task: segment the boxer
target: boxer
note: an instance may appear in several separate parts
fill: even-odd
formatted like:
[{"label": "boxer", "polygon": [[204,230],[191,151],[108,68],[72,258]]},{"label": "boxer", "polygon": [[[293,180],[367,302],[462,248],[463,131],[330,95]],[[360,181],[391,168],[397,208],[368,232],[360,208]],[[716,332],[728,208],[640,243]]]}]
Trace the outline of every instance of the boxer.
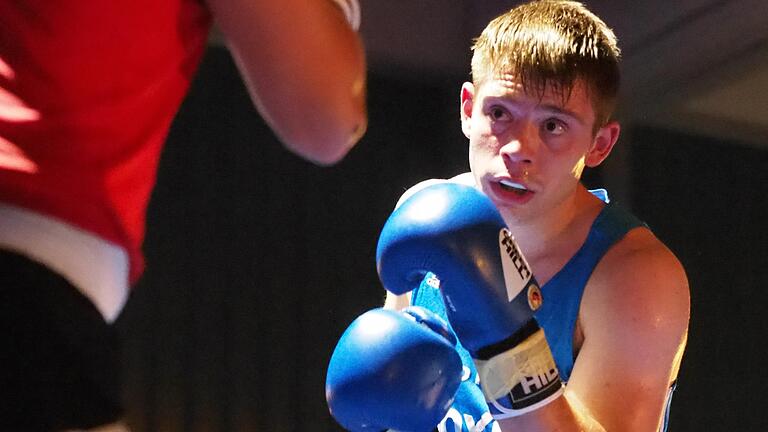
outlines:
[{"label": "boxer", "polygon": [[606,159],[617,142],[621,126],[612,117],[619,87],[619,50],[614,33],[600,18],[576,1],[544,0],[521,4],[491,21],[473,45],[472,81],[462,84],[459,103],[462,130],[468,139],[470,171],[448,180],[432,179],[416,185],[405,193],[382,230],[377,251],[377,269],[388,296],[384,308],[423,307],[446,319],[458,338],[466,374],[444,419],[435,425],[438,431],[653,431],[665,428],[666,414],[687,339],[690,297],[686,273],[677,258],[650,229],[620,205],[609,200],[605,191],[590,192],[579,182],[585,167],[596,167]]}]

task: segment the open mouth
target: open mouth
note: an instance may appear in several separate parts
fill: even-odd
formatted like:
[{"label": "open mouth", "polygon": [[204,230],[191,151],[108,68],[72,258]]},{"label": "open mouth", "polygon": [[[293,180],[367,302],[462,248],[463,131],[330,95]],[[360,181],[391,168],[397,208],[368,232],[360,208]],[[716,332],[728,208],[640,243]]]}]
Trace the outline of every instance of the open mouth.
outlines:
[{"label": "open mouth", "polygon": [[526,187],[519,183],[517,183],[507,179],[503,179],[498,182],[503,190],[515,193],[519,195],[523,195],[530,191]]}]

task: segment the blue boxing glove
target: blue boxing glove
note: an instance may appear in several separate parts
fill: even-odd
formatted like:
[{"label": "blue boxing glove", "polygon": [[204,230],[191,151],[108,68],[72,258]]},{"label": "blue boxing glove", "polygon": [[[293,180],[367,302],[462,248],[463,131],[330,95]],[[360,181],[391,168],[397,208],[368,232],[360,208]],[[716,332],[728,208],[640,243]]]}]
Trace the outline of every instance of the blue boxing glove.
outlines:
[{"label": "blue boxing glove", "polygon": [[444,417],[451,405],[461,380],[462,366],[460,357],[455,348],[456,340],[444,320],[424,308],[410,307],[401,311],[374,309],[365,313],[352,322],[340,339],[331,357],[326,378],[326,397],[331,414],[346,429],[355,432],[392,430],[416,432],[431,431]]},{"label": "blue boxing glove", "polygon": [[493,203],[474,187],[450,183],[444,183],[427,187],[415,193],[393,212],[382,230],[377,249],[377,268],[384,287],[395,294],[407,292],[429,271],[438,277],[449,320],[463,346],[470,352],[477,368],[481,386],[492,415],[498,419],[521,415],[551,402],[562,394],[562,386],[553,357],[543,333],[534,317],[534,311],[540,306],[542,299],[539,287],[529,267]]}]

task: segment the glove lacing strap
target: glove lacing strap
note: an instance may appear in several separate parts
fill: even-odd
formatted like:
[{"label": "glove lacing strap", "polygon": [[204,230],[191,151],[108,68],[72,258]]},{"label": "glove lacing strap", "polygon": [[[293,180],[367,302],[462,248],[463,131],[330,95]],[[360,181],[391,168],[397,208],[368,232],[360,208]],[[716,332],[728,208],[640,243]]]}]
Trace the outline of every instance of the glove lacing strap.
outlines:
[{"label": "glove lacing strap", "polygon": [[[557,368],[542,330],[538,330],[513,348],[486,360],[474,359],[479,376],[481,387],[495,420],[521,415],[536,409],[551,402],[563,394],[562,384],[557,373]],[[502,405],[497,401],[511,397],[515,407],[509,408]],[[518,394],[517,398],[512,397],[515,387],[523,390],[523,395]]]}]

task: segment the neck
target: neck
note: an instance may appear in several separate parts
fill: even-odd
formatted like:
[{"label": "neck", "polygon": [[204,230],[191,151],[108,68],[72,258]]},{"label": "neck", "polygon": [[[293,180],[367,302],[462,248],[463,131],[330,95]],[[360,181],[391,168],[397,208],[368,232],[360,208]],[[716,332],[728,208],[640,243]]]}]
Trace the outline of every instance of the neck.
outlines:
[{"label": "neck", "polygon": [[599,201],[579,183],[574,192],[566,199],[542,215],[522,220],[512,217],[504,217],[505,221],[527,258],[535,260],[560,249],[562,245],[577,242],[581,243],[592,222],[602,207]]}]

